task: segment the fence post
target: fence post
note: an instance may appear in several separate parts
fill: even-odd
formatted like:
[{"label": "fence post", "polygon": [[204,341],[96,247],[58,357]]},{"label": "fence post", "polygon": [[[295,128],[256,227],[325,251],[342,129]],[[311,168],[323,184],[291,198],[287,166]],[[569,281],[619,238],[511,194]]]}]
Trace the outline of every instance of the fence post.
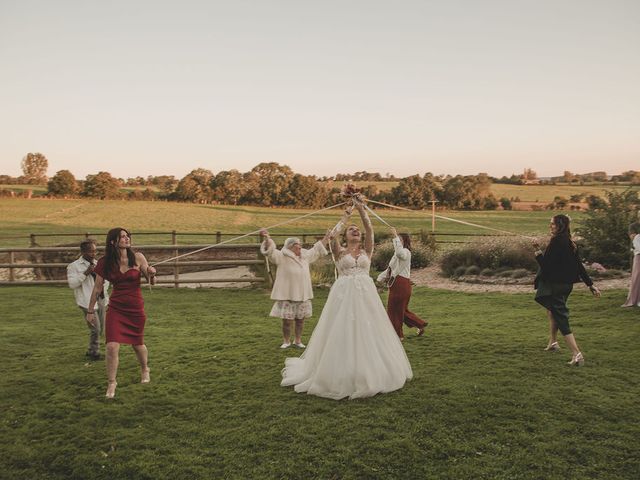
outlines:
[{"label": "fence post", "polygon": [[[174,288],[179,288],[179,272],[178,259],[176,258],[173,263],[174,263],[173,267],[174,279]],[[173,252],[174,257],[177,257],[179,255],[179,251],[177,247],[177,234],[175,230],[172,233],[172,244],[176,247]]]},{"label": "fence post", "polygon": [[217,231],[216,234],[216,243],[220,243],[222,240],[222,233],[219,231]]},{"label": "fence post", "polygon": [[37,245],[36,242],[36,235],[32,233],[31,235],[30,233],[30,245],[31,247],[35,247]]},{"label": "fence post", "polygon": [[90,232],[85,232],[85,237],[87,240],[90,236]]},{"label": "fence post", "polygon": [[[14,271],[13,267],[10,267],[9,270],[9,280],[10,282],[14,282],[15,280],[14,275]],[[15,259],[13,250],[11,251],[9,255],[9,260],[10,264],[14,264]]]}]

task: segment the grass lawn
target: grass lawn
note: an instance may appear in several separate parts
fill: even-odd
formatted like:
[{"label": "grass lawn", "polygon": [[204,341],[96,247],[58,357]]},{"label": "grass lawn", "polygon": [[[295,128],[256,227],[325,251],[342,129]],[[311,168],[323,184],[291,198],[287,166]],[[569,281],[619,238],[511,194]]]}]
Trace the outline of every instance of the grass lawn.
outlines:
[{"label": "grass lawn", "polygon": [[[431,321],[424,338],[409,336],[405,344],[415,377],[400,391],[367,399],[335,401],[304,395],[278,385],[284,357],[299,354],[298,350],[279,350],[279,321],[267,318],[271,303],[265,290],[144,290],[148,316],[146,342],[149,348],[152,384],[141,386],[132,350],[122,348],[116,400],[106,402],[104,362],[85,362],[86,329],[68,289],[51,287],[12,287],[0,289],[0,352],[4,369],[0,381],[0,478],[75,479],[223,479],[431,479],[632,479],[640,472],[640,388],[639,375],[640,311],[619,308],[625,297],[624,291],[610,291],[597,301],[580,287],[570,298],[573,328],[587,360],[582,369],[565,366],[570,356],[566,348],[559,354],[544,353],[547,321],[530,295],[456,293],[416,288],[411,308]],[[320,289],[314,302],[315,316],[305,327],[307,340],[328,293]]]},{"label": "grass lawn", "polygon": [[[43,246],[65,243],[77,243],[82,237],[83,232],[100,233],[96,236],[100,241],[108,229],[117,226],[124,226],[134,232],[202,232],[202,236],[178,236],[179,243],[215,243],[215,231],[239,235],[310,213],[311,210],[239,206],[205,205],[151,201],[105,201],[81,199],[0,199],[0,223],[3,227],[0,233],[0,247],[28,246],[30,233],[79,233],[78,237],[39,237],[37,242]],[[518,233],[547,233],[550,212],[509,211],[446,211],[437,214],[460,220]],[[320,233],[333,226],[340,217],[341,212],[337,209],[317,214],[275,229],[272,233],[289,234]],[[393,210],[378,210],[380,216],[401,230],[416,232],[422,229],[431,231],[431,211],[408,212]],[[436,225],[436,233],[492,233],[486,230],[438,219]],[[170,243],[170,234],[141,236],[133,238],[136,244]],[[373,217],[375,231],[388,233],[388,228]],[[572,213],[573,220],[578,223],[584,214]]]}]

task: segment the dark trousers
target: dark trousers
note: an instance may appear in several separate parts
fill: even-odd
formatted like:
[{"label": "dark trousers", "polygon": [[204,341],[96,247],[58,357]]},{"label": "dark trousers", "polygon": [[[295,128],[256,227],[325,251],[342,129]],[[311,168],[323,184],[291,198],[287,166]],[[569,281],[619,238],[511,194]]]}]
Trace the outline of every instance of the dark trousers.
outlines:
[{"label": "dark trousers", "polygon": [[404,337],[402,328],[403,323],[410,327],[417,328],[424,328],[427,323],[415,314],[408,310],[408,306],[412,291],[412,287],[410,281],[406,277],[397,276],[389,290],[388,302],[387,307],[387,312],[391,322],[397,334],[400,338]]},{"label": "dark trousers", "polygon": [[551,312],[553,318],[563,336],[567,335],[572,333],[569,324],[569,310],[567,306],[567,301],[573,287],[571,284],[557,284],[540,281],[537,290],[535,300],[546,309]]}]

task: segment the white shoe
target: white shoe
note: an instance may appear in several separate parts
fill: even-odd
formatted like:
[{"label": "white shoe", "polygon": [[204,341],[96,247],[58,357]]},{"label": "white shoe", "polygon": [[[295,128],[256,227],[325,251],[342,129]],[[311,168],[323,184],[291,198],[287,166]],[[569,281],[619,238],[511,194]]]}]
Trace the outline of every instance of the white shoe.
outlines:
[{"label": "white shoe", "polygon": [[291,343],[286,343],[286,342],[281,344],[280,349],[285,349],[290,347],[291,345]]},{"label": "white shoe", "polygon": [[294,345],[298,348],[302,349],[306,348],[306,344],[305,346],[302,342],[298,343],[294,343]]}]

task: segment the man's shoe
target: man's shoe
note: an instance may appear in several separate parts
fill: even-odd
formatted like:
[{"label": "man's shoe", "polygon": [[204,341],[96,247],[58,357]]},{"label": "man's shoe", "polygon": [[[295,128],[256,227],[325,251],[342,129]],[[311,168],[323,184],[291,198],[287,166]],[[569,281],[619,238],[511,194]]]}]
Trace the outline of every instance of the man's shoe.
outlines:
[{"label": "man's shoe", "polygon": [[302,349],[306,348],[306,345],[301,342],[299,343],[294,343],[295,347]]},{"label": "man's shoe", "polygon": [[291,343],[289,343],[285,342],[284,344],[283,342],[279,348],[281,349],[285,349],[290,347],[291,345]]}]

